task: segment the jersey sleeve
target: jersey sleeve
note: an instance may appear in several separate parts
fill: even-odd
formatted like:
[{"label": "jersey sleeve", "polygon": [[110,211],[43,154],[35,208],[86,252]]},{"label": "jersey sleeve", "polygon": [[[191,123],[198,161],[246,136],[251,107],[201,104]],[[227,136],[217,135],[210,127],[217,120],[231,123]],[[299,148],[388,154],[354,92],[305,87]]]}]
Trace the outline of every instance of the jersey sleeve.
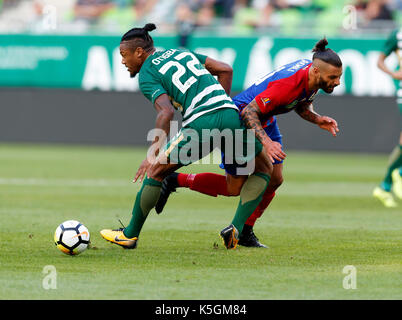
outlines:
[{"label": "jersey sleeve", "polygon": [[397,36],[398,30],[396,30],[392,32],[386,41],[382,50],[386,57],[387,56],[391,54],[391,53],[397,49],[398,45],[397,46],[398,42]]},{"label": "jersey sleeve", "polygon": [[151,101],[152,104],[154,104],[155,100],[161,95],[167,92],[163,86],[161,81],[160,78],[151,71],[147,69],[143,72],[140,72],[139,77],[139,86],[141,91],[147,99]]},{"label": "jersey sleeve", "polygon": [[190,52],[195,55],[198,60],[199,60],[202,65],[205,65],[205,62],[207,58],[207,56],[205,55],[200,54],[193,51]]},{"label": "jersey sleeve", "polygon": [[270,86],[255,97],[256,102],[260,109],[263,114],[271,111],[275,109],[276,107],[284,105],[288,105],[291,100],[291,97],[289,97],[289,88],[286,84],[282,84],[278,83]]}]

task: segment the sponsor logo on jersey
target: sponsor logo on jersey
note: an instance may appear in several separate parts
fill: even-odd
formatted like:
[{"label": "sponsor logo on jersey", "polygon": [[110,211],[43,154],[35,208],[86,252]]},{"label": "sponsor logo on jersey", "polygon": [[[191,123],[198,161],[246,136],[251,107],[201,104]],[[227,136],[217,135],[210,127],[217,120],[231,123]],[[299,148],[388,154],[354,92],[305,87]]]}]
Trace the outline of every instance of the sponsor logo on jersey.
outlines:
[{"label": "sponsor logo on jersey", "polygon": [[270,98],[261,98],[261,99],[264,104],[264,105],[270,102]]}]

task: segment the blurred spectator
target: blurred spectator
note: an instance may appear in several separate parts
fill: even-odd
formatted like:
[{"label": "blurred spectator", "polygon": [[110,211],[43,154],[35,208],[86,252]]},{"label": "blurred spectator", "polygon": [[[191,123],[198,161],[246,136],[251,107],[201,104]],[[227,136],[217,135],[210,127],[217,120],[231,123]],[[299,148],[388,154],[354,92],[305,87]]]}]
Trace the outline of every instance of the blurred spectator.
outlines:
[{"label": "blurred spectator", "polygon": [[234,26],[235,32],[240,33],[248,33],[252,32],[255,28],[263,26],[268,26],[273,25],[272,19],[272,15],[274,11],[274,7],[270,0],[238,0],[236,3],[236,8],[234,18]]},{"label": "blurred spectator", "polygon": [[101,16],[107,11],[111,9],[115,6],[114,2],[110,0],[77,0],[74,9],[74,14],[76,19],[80,20],[84,20],[90,23],[96,23]]},{"label": "blurred spectator", "polygon": [[139,21],[143,22],[147,22],[147,17],[152,11],[158,0],[136,0],[134,5],[134,9],[136,14],[136,19]]},{"label": "blurred spectator", "polygon": [[395,26],[395,21],[402,22],[402,0],[245,0],[0,0],[0,32],[50,32],[43,26],[50,21],[52,8],[56,8],[57,16],[57,32],[75,33],[96,32],[119,34],[133,26],[141,26],[149,22],[157,23],[159,34],[175,32],[179,35],[180,46],[186,46],[193,32],[198,29],[213,32],[240,34],[253,34],[261,28],[268,29],[272,32],[288,36],[298,35],[302,32],[321,35],[324,31],[327,35],[335,36],[342,32],[342,9],[347,4],[353,4],[357,10],[357,28],[353,32],[387,32]]},{"label": "blurred spectator", "polygon": [[176,17],[174,13],[176,9],[178,0],[165,1],[159,0],[154,5],[152,9],[146,16],[146,20],[144,24],[150,22],[157,24],[158,29],[156,30],[159,32],[170,32],[175,30]]},{"label": "blurred spectator", "polygon": [[387,0],[356,0],[354,5],[357,10],[358,14],[358,24],[360,28],[373,30],[377,30],[385,29],[383,30],[391,29],[395,27],[393,21],[393,13],[390,5],[391,1]]},{"label": "blurred spectator", "polygon": [[[179,38],[179,44],[182,48],[188,46],[188,42],[192,34],[196,28],[201,27],[212,27],[215,21],[216,15],[216,4],[217,4],[215,0],[182,0],[178,2],[176,13],[176,19],[177,31]],[[230,10],[231,12],[230,5],[224,10],[228,10],[229,12],[225,12],[225,14],[230,14]],[[224,4],[222,0],[220,4]]]},{"label": "blurred spectator", "polygon": [[233,18],[234,12],[235,2],[237,1],[233,0],[216,0],[215,3],[215,7],[218,12],[220,12],[219,16],[226,19]]},{"label": "blurred spectator", "polygon": [[312,1],[310,0],[272,0],[271,3],[272,6],[277,9],[296,8],[300,8],[310,6]]},{"label": "blurred spectator", "polygon": [[196,26],[195,17],[195,13],[192,9],[190,3],[183,1],[178,4],[176,11],[177,25],[177,31],[179,39],[178,41],[180,47],[187,47],[190,37],[194,30]]},{"label": "blurred spectator", "polygon": [[389,7],[389,1],[387,0],[371,0],[367,2],[365,10],[365,14],[366,18],[368,21],[375,20],[391,20],[393,19],[392,14],[392,12]]},{"label": "blurred spectator", "polygon": [[21,2],[21,0],[0,0],[0,9],[7,9],[18,6]]},{"label": "blurred spectator", "polygon": [[207,1],[201,1],[199,9],[198,8],[197,20],[196,22],[197,26],[211,26],[215,17],[214,1],[209,0]]},{"label": "blurred spectator", "polygon": [[0,17],[0,32],[16,33],[21,32],[36,32],[40,33],[47,32],[57,32],[60,25],[65,22],[67,13],[70,11],[74,3],[70,0],[35,0],[31,1],[23,0],[3,0],[3,6]]}]

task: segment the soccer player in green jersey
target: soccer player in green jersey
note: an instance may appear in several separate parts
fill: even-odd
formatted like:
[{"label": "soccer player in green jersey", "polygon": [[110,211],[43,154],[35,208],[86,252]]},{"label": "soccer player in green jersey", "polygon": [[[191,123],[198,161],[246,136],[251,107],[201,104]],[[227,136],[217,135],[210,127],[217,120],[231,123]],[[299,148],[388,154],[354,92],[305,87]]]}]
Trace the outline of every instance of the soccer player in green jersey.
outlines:
[{"label": "soccer player in green jersey", "polygon": [[[253,132],[247,131],[240,121],[238,110],[229,96],[232,78],[232,70],[230,66],[210,58],[187,50],[175,49],[156,51],[149,33],[157,27],[153,24],[148,24],[141,28],[133,28],[121,37],[120,50],[122,61],[133,78],[138,72],[140,89],[145,96],[154,106],[157,112],[155,129],[167,136],[170,130],[170,122],[173,118],[174,108],[180,110],[183,118],[181,130],[163,147],[163,135],[156,136],[150,147],[147,157],[142,163],[133,181],[142,181],[142,186],[136,197],[130,223],[127,227],[118,229],[105,229],[100,232],[104,239],[128,249],[136,248],[141,229],[149,213],[155,206],[158,200],[164,178],[181,167],[196,161],[208,154],[216,147],[210,143],[217,137],[221,142],[220,149],[227,157],[231,157],[235,163],[252,163],[249,177],[241,189],[239,203],[231,224],[219,233],[227,249],[235,248],[245,222],[260,202],[269,182],[273,168],[262,145]],[[250,152],[236,152],[239,143],[242,144],[242,150],[253,150]],[[228,136],[221,135],[224,131],[231,134],[232,139]],[[205,137],[204,132],[211,132],[210,136]]]},{"label": "soccer player in green jersey", "polygon": [[[386,173],[380,185],[375,188],[373,192],[373,196],[381,201],[385,207],[396,207],[397,205],[393,195],[394,194],[397,198],[402,199],[402,131],[399,138],[399,145],[396,146],[389,157],[389,164],[387,168]],[[399,81],[399,88],[397,91],[397,102],[400,114],[402,115],[402,28],[392,32],[385,44],[383,51],[380,55],[378,61],[378,67],[383,71],[388,74],[394,79]],[[399,62],[400,69],[397,71],[392,71],[386,66],[385,62],[386,58],[393,52],[396,54]]]}]

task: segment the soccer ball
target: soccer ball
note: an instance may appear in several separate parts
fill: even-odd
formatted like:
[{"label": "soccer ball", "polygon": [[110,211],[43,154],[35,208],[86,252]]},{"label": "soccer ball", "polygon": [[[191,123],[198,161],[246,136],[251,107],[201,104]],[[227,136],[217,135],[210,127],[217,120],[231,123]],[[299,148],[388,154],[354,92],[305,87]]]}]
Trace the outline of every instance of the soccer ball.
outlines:
[{"label": "soccer ball", "polygon": [[88,229],[84,225],[77,221],[73,220],[68,220],[59,225],[56,230],[54,236],[54,241],[57,248],[64,253],[70,255],[77,255],[86,250],[90,242],[90,235]]}]

